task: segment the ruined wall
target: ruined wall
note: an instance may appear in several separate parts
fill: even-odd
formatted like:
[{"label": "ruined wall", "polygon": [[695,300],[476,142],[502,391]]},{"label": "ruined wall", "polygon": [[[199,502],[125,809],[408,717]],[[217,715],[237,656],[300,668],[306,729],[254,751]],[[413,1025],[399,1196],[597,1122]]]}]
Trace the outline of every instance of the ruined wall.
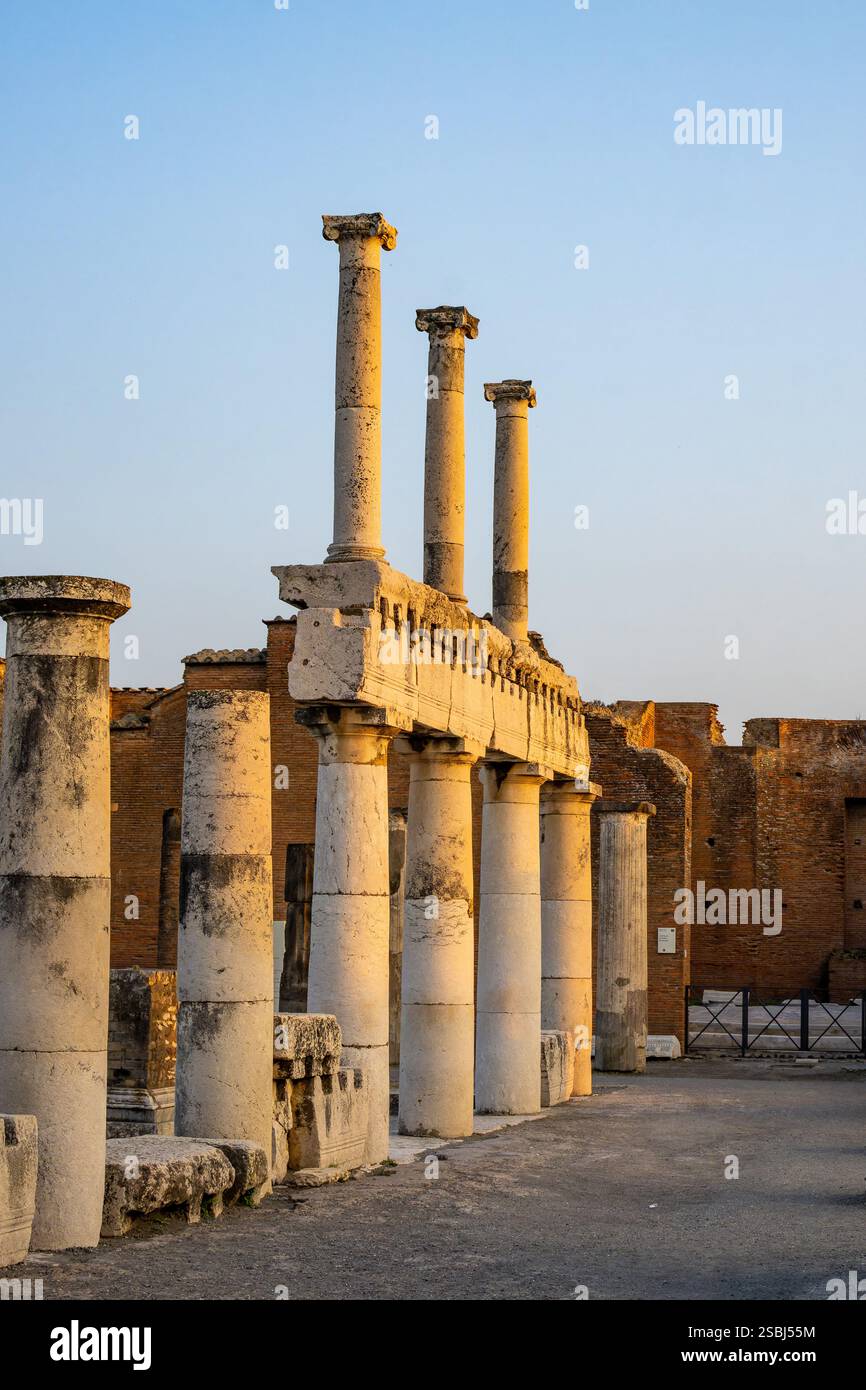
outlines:
[{"label": "ruined wall", "polygon": [[[690,862],[692,799],[691,772],[676,758],[651,746],[654,735],[654,711],[651,703],[624,703],[613,708],[589,704],[584,710],[589,734],[593,781],[601,784],[606,798],[652,802],[657,808],[647,827],[648,861],[648,987],[649,1033],[677,1036],[683,1043],[684,993],[691,965],[690,927],[677,925],[675,954],[658,953],[658,928],[673,926],[674,892],[690,880]],[[598,848],[597,819],[593,814],[593,970],[597,954]]]}]

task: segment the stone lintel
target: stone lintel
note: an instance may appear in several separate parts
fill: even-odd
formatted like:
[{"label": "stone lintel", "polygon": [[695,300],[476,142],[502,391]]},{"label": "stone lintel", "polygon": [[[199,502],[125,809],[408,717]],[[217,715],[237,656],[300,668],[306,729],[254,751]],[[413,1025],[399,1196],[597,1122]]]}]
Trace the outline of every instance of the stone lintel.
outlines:
[{"label": "stone lintel", "polygon": [[431,334],[446,334],[452,331],[461,330],[466,338],[475,339],[478,335],[479,319],[471,314],[464,306],[447,306],[443,305],[435,308],[416,310],[416,329]]},{"label": "stone lintel", "polygon": [[381,212],[347,215],[323,215],[323,237],[327,240],[337,242],[346,237],[356,237],[366,239],[378,239],[383,249],[390,252],[396,245],[398,232],[395,227],[388,223]]},{"label": "stone lintel", "polygon": [[529,408],[535,407],[537,403],[536,393],[531,380],[513,379],[505,379],[499,382],[484,384],[484,396],[487,401],[497,404],[501,401],[526,401]]},{"label": "stone lintel", "polygon": [[474,740],[416,726],[413,732],[401,735],[395,742],[395,749],[406,756],[419,753],[463,758],[476,762],[481,760],[485,754],[485,745]]},{"label": "stone lintel", "polygon": [[8,576],[0,578],[0,616],[16,613],[77,614],[113,621],[128,611],[131,605],[130,589],[127,585],[111,580],[82,576],[54,575],[50,576]]},{"label": "stone lintel", "polygon": [[656,805],[647,801],[621,801],[607,798],[603,798],[596,803],[594,810],[602,814],[636,814],[650,817],[656,815]]},{"label": "stone lintel", "polygon": [[561,796],[571,796],[588,801],[592,804],[600,799],[603,794],[601,785],[590,781],[580,782],[573,779],[566,780],[557,774],[543,790],[542,797],[554,798]]}]

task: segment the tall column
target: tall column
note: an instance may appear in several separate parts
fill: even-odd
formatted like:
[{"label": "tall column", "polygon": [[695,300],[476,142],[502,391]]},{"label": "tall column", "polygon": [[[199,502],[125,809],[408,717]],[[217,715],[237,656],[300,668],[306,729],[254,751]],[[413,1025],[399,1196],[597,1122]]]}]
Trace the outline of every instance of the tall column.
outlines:
[{"label": "tall column", "polygon": [[482,830],[477,999],[476,1108],[483,1113],[528,1114],[540,1110],[541,911],[540,898],[539,794],[543,779],[535,765],[490,762],[481,767],[484,796]]},{"label": "tall column", "polygon": [[389,895],[387,751],[395,731],[378,722],[379,712],[365,707],[306,707],[297,709],[295,717],[317,736],[319,748],[308,1002],[309,1012],[335,1014],[342,1030],[344,1056],[348,1065],[364,1069],[370,1099],[367,1162],[378,1163],[389,1156]]},{"label": "tall column", "polygon": [[646,1064],[647,1006],[647,820],[655,813],[655,806],[647,802],[617,802],[602,800],[597,806],[600,828],[599,851],[599,892],[595,1069],[618,1072],[644,1072]]},{"label": "tall column", "polygon": [[406,813],[401,809],[392,809],[389,813],[389,879],[390,901],[389,946],[389,1063],[391,1067],[399,1066],[402,983],[402,967],[405,909],[404,885],[405,881],[407,828]]},{"label": "tall column", "polygon": [[410,769],[403,958],[399,1105],[399,1131],[403,1134],[461,1137],[473,1133],[474,1005],[474,958],[471,769],[482,749],[470,750],[462,739],[408,738]]},{"label": "tall column", "polygon": [[465,339],[478,337],[478,320],[462,306],[441,306],[416,312],[416,328],[429,334],[427,407],[426,420],[424,506],[424,582],[459,603],[467,602],[464,590],[465,470],[464,388]]},{"label": "tall column", "polygon": [[110,912],[109,625],[130,608],[129,588],[113,581],[73,576],[0,579],[0,613],[7,619],[7,667],[0,761],[0,1106],[10,1113],[35,1115],[38,1123],[38,1183],[32,1243],[35,1250],[92,1247],[99,1242],[104,1192]]},{"label": "tall column", "polygon": [[493,575],[493,620],[495,625],[515,641],[526,641],[528,622],[528,539],[529,517],[528,409],[536,406],[536,394],[530,381],[507,379],[497,383],[487,383],[484,387],[485,399],[494,403],[496,422],[494,488]]},{"label": "tall column", "polygon": [[381,530],[381,323],[380,252],[395,247],[398,232],[378,213],[323,217],[323,237],[338,243],[340,258],[335,387],[334,516],[333,542],[328,548],[327,561],[382,559]]},{"label": "tall column", "polygon": [[181,905],[178,944],[178,1021],[175,1131],[178,1135],[256,1141],[270,1156],[272,1114],[273,1016],[271,781],[269,695],[260,691],[200,690],[188,694],[182,811]]},{"label": "tall column", "polygon": [[601,789],[592,784],[580,789],[570,782],[546,784],[541,795],[541,918],[542,926],[541,1025],[543,1029],[573,1032],[575,1041],[574,1095],[591,1095],[592,981],[592,915],[590,810]]}]

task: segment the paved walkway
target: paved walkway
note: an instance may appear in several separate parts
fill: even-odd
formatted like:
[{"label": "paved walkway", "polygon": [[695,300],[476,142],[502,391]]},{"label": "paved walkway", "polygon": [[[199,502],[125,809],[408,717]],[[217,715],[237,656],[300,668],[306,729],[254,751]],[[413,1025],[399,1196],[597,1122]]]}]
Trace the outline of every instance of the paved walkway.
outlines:
[{"label": "paved walkway", "polygon": [[[18,1272],[43,1279],[45,1299],[79,1297],[166,1299],[273,1299],[282,1285],[290,1299],[573,1299],[578,1286],[586,1286],[590,1299],[826,1299],[826,1282],[856,1269],[866,1277],[866,1072],[860,1064],[690,1060],[652,1063],[645,1078],[598,1078],[596,1095],[556,1108],[540,1120],[447,1148],[436,1178],[427,1177],[421,1160],[347,1183],[294,1193],[283,1187],[259,1210],[231,1210],[221,1221],[190,1229],[165,1217],[135,1237],[103,1243],[97,1250],[28,1259]],[[739,1162],[739,1179],[724,1177],[733,1155]]]}]

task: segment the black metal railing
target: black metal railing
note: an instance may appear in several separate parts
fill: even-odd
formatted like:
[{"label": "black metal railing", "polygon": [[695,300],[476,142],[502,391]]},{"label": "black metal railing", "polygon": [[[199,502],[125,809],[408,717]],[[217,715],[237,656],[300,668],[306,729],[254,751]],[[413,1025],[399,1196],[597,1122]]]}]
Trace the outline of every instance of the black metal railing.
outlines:
[{"label": "black metal railing", "polygon": [[[684,997],[684,1052],[688,1053],[714,1023],[744,1057],[774,1025],[781,1031],[772,1036],[777,1043],[783,1036],[791,1046],[774,1046],[775,1053],[810,1053],[835,1027],[851,1045],[847,1048],[840,1037],[838,1047],[821,1049],[821,1055],[856,1052],[866,1057],[866,992],[849,1000],[837,1014],[810,989],[801,989],[798,996],[780,1001],[763,1001],[749,985],[733,991],[727,999],[706,1004],[699,996],[704,990],[686,985]],[[799,1001],[799,1026],[795,1034],[782,1020],[786,1010]],[[853,1007],[859,1017],[859,1035],[852,1033],[842,1020]],[[722,1015],[739,1003],[739,1026],[734,1032]],[[813,1022],[813,1005],[817,1005],[828,1020],[818,1033]],[[697,1009],[706,1010],[709,1018],[696,1032],[691,1013]],[[766,1020],[752,1020],[750,1010],[761,1009],[766,1015]],[[752,1024],[761,1024],[752,1032]]]}]

